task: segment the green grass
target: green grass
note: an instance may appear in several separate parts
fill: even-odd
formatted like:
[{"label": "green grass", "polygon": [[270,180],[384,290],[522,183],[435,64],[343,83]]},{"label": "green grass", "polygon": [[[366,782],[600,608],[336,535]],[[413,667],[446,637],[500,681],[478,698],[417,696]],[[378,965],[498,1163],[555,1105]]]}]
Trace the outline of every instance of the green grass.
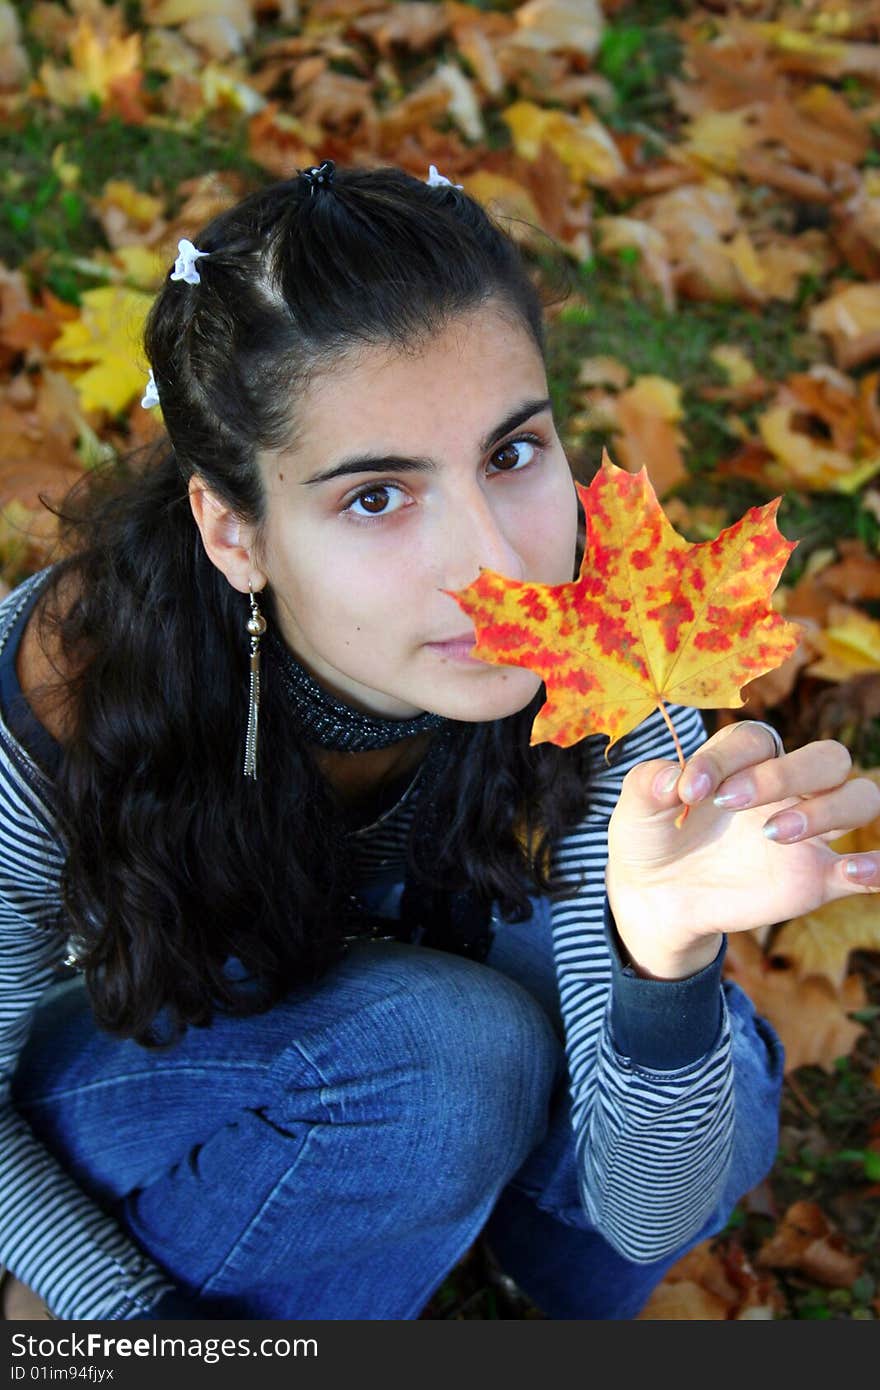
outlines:
[{"label": "green grass", "polygon": [[[166,198],[171,216],[181,201],[180,182],[212,171],[236,170],[256,185],[267,180],[266,172],[247,156],[243,123],[219,134],[203,122],[179,130],[127,125],[116,117],[103,120],[95,106],[55,112],[35,107],[23,116],[16,127],[9,122],[0,134],[0,260],[12,268],[37,255],[47,268],[47,281],[63,298],[75,301],[77,289],[87,286],[70,268],[70,262],[108,244],[90,203],[111,179],[123,179],[143,191]],[[80,178],[74,187],[65,187],[52,165],[52,155],[61,147],[64,162],[79,167]]]}]

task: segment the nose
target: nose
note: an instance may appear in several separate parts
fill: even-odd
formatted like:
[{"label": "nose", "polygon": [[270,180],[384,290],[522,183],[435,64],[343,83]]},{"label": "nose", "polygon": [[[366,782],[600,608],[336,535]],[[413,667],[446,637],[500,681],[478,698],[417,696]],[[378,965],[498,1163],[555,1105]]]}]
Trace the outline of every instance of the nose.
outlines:
[{"label": "nose", "polygon": [[443,549],[446,559],[443,587],[454,590],[463,589],[478,579],[481,568],[492,569],[508,577],[520,580],[524,578],[524,570],[521,556],[502,526],[490,499],[479,487],[474,486],[463,501],[459,494],[454,512],[447,515],[448,542]]}]

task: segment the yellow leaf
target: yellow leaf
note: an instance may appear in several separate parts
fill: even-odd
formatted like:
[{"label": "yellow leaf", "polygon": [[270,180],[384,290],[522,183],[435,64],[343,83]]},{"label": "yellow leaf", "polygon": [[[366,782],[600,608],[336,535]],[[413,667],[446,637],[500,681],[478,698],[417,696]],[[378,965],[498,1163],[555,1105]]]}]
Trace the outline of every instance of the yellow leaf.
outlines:
[{"label": "yellow leaf", "polygon": [[56,68],[47,62],[42,63],[39,74],[50,99],[62,105],[82,103],[92,96],[104,101],[111,93],[112,83],[141,69],[141,38],[138,32],[124,37],[111,34],[97,34],[88,19],[80,18],[69,45],[70,68]]},{"label": "yellow leaf", "polygon": [[625,172],[625,166],[616,145],[606,128],[592,115],[577,117],[564,112],[543,107],[527,101],[518,101],[508,107],[501,113],[510,130],[516,152],[524,158],[534,161],[538,159],[542,143],[547,142],[555,150],[573,178],[585,184],[591,182],[600,183],[613,181]]},{"label": "yellow leaf", "polygon": [[466,192],[487,208],[494,207],[504,215],[525,220],[536,226],[542,225],[541,215],[528,190],[516,180],[508,176],[478,169],[464,179]]},{"label": "yellow leaf", "polygon": [[145,319],[152,302],[152,297],[139,291],[117,286],[107,286],[85,292],[83,296],[80,317],[65,324],[61,333],[52,346],[52,355],[56,360],[73,364],[92,364],[77,376],[74,383],[84,409],[88,411],[103,410],[115,413],[125,409],[143,391],[146,372],[141,341]]},{"label": "yellow leaf", "polygon": [[679,384],[657,375],[645,375],[637,378],[624,394],[632,405],[644,414],[652,415],[669,422],[681,420],[684,414],[681,399],[681,388]]},{"label": "yellow leaf", "polygon": [[743,386],[754,380],[757,375],[754,365],[739,346],[728,344],[721,344],[711,350],[709,356],[724,372],[730,385],[737,387]]},{"label": "yellow leaf", "polygon": [[814,489],[846,491],[856,469],[863,470],[863,476],[869,476],[880,467],[880,460],[862,461],[858,462],[847,454],[830,446],[795,428],[795,421],[799,413],[796,406],[779,403],[772,406],[758,417],[757,424],[761,438],[767,448],[785,467],[793,479]]},{"label": "yellow leaf", "polygon": [[165,261],[153,248],[140,244],[117,247],[112,254],[113,261],[121,265],[127,279],[137,287],[145,290],[156,291],[161,285],[168,268]]},{"label": "yellow leaf", "polygon": [[745,107],[737,110],[725,111],[708,110],[698,115],[690,122],[686,139],[680,147],[683,152],[690,155],[699,162],[729,174],[737,174],[741,155],[761,138],[760,128],[754,123],[751,108]]},{"label": "yellow leaf", "polygon": [[842,986],[847,974],[847,966],[850,954],[854,950],[880,951],[880,907],[874,894],[858,894],[830,902],[785,924],[773,940],[772,955],[790,961],[801,978],[811,975],[825,976],[836,988]]},{"label": "yellow leaf", "polygon": [[149,228],[164,212],[164,199],[142,192],[129,182],[122,180],[110,180],[105,184],[100,201],[101,206],[112,205],[124,212],[129,221],[143,228]]},{"label": "yellow leaf", "polygon": [[821,659],[806,668],[808,674],[830,680],[843,681],[858,673],[880,669],[880,622],[872,618],[862,610],[845,604],[831,604],[828,614],[829,624],[814,634],[812,639],[822,652]]}]

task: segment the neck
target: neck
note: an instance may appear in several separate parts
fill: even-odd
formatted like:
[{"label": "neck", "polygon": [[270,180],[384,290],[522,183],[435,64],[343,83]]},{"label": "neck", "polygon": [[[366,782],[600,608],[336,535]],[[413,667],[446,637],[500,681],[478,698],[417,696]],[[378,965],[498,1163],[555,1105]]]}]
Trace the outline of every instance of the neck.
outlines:
[{"label": "neck", "polygon": [[384,793],[408,773],[413,776],[426,754],[433,735],[427,731],[388,747],[353,753],[313,746],[312,755],[316,765],[346,809],[366,809],[382,799]]}]

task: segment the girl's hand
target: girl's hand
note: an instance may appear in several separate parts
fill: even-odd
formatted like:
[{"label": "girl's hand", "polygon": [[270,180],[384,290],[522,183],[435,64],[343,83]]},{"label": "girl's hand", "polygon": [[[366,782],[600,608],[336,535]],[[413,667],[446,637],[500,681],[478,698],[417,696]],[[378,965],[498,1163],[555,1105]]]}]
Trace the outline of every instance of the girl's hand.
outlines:
[{"label": "girl's hand", "polygon": [[[756,721],[743,721],[718,731],[701,746],[684,768],[657,759],[644,762],[628,772],[610,822],[606,885],[618,932],[636,970],[657,978],[682,978],[701,969],[717,955],[721,934],[781,923],[847,895],[880,891],[880,852],[852,856],[838,855],[828,843],[880,816],[880,788],[868,778],[847,779],[853,763],[846,746],[834,740],[820,740],[777,758],[770,728]],[[714,797],[741,792],[749,799],[742,805],[717,806]],[[659,794],[654,783],[674,771],[680,773],[671,788]],[[791,835],[781,813],[795,813],[804,824]],[[781,833],[775,841],[763,834],[768,822],[777,822]],[[691,788],[700,772],[709,778],[704,790],[695,795]],[[681,828],[674,826],[684,800],[691,808]],[[854,879],[845,871],[850,863],[868,871]]]}]

